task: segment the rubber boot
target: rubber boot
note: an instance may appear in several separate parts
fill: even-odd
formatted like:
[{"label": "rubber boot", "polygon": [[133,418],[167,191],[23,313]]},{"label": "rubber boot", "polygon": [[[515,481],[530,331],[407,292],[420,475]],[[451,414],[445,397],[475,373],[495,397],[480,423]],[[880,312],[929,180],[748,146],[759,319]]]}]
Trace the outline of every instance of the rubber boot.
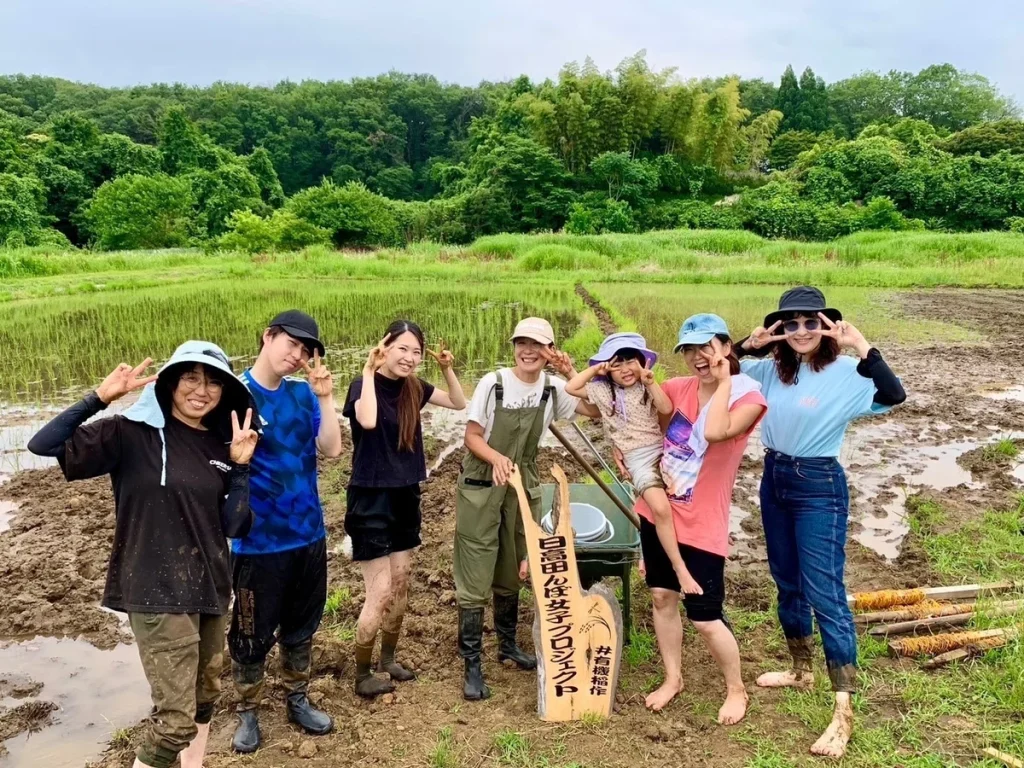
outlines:
[{"label": "rubber boot", "polygon": [[202,768],[205,753],[210,730],[210,723],[197,724],[197,734],[189,744],[186,749],[179,753],[180,763],[181,768]]},{"label": "rubber boot", "polygon": [[308,699],[308,685],[310,677],[311,655],[311,639],[297,646],[281,646],[281,672],[282,682],[286,692],[286,703],[288,720],[301,728],[307,733],[313,735],[324,735],[333,731],[334,721],[329,715],[313,706]]},{"label": "rubber boot", "polygon": [[240,721],[232,740],[232,749],[238,753],[249,754],[257,751],[261,745],[261,736],[257,713],[257,708],[261,699],[264,680],[264,666],[262,662],[255,664],[242,664],[232,661],[232,676],[240,700],[236,712]]},{"label": "rubber boot", "polygon": [[519,600],[518,595],[507,596],[495,594],[493,600],[495,630],[499,640],[499,650],[498,657],[499,661],[512,660],[520,669],[531,670],[536,669],[537,663],[536,657],[521,650],[516,643],[516,634],[518,619]]},{"label": "rubber boot", "polygon": [[465,664],[464,681],[464,698],[471,701],[476,700],[483,700],[490,697],[490,691],[483,679],[481,661],[484,608],[459,608],[459,634],[458,641],[460,654],[463,658]]},{"label": "rubber boot", "polygon": [[400,682],[413,681],[416,677],[414,672],[406,668],[395,660],[396,649],[400,634],[401,621],[395,631],[382,630],[381,652],[378,671],[386,672],[392,680]]},{"label": "rubber boot", "polygon": [[372,667],[372,656],[374,643],[367,645],[362,645],[357,642],[355,646],[356,664],[356,671],[355,692],[362,697],[371,698],[394,691],[395,687],[394,683],[389,680],[385,681],[375,676]]}]

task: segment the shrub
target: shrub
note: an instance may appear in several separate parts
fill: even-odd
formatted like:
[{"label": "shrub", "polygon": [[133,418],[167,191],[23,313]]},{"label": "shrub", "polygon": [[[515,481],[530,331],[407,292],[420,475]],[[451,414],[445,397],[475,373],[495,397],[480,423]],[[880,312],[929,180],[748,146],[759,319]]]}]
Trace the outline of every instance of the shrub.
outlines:
[{"label": "shrub", "polygon": [[104,250],[164,248],[184,245],[187,241],[193,201],[190,184],[186,179],[174,178],[165,175],[145,176],[130,174],[102,184],[86,208],[84,218],[97,247]]},{"label": "shrub", "polygon": [[604,269],[610,266],[608,258],[596,252],[580,250],[566,245],[550,244],[534,246],[518,260],[518,264],[521,269],[528,271],[559,270]]}]

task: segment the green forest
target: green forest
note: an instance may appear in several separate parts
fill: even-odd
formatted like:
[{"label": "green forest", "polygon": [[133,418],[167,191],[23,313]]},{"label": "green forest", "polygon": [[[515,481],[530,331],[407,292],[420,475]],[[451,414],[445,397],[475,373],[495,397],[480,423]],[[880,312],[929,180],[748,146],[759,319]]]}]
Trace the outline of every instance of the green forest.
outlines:
[{"label": "green forest", "polygon": [[777,83],[736,77],[685,81],[676,71],[652,71],[642,51],[606,73],[589,61],[566,65],[555,80],[533,82],[527,78],[468,87],[396,72],[352,81],[280,83],[270,88],[221,83],[206,87],[160,84],[127,88],[107,88],[38,76],[0,76],[0,246],[114,250],[183,247],[269,252],[322,244],[353,248],[399,246],[418,240],[463,244],[485,234],[565,230],[575,234],[624,233],[677,228],[746,229],[768,237],[828,240],[861,230],[1024,231],[1024,128],[1019,109],[983,76],[940,63],[917,72],[867,72],[829,84],[807,67],[799,76],[789,66]]}]

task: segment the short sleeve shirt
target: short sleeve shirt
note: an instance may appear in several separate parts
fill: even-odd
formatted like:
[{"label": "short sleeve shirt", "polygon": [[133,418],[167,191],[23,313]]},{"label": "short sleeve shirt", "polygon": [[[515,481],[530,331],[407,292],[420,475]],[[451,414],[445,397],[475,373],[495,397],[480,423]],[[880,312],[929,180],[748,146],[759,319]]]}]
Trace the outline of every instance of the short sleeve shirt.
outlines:
[{"label": "short sleeve shirt", "polygon": [[[478,383],[468,407],[468,420],[484,426],[484,440],[489,440],[494,421],[495,405],[495,389],[498,379],[498,373],[492,372],[485,375]],[[536,383],[526,383],[517,378],[511,369],[501,369],[501,374],[504,390],[503,404],[505,409],[513,409],[538,406],[541,400],[545,383],[545,376],[542,372]],[[547,379],[555,390],[555,397],[548,401],[544,416],[544,431],[554,420],[574,419],[575,411],[580,399],[565,394],[566,381],[552,376]],[[557,411],[555,411],[552,401],[557,401]]]},{"label": "short sleeve shirt", "polygon": [[761,383],[762,392],[770,407],[762,426],[761,439],[767,448],[795,457],[839,457],[848,424],[859,417],[888,412],[892,408],[873,402],[876,390],[873,380],[860,375],[857,370],[858,362],[850,356],[842,356],[817,373],[807,363],[801,364],[795,384],[785,384],[780,379],[773,359],[741,361],[742,371]]},{"label": "short sleeve shirt", "polygon": [[[426,469],[421,424],[417,420],[413,451],[404,451],[399,449],[399,400],[406,379],[391,379],[377,372],[374,379],[377,402],[377,428],[370,430],[363,429],[356,418],[355,405],[363,392],[363,378],[359,377],[350,384],[342,414],[350,420],[354,447],[350,485],[371,488],[393,488],[410,486],[426,480]],[[435,390],[434,385],[421,381],[422,391],[419,406],[421,410],[426,405]]]},{"label": "short sleeve shirt", "polygon": [[163,446],[159,429],[118,416],[101,418],[78,428],[66,442],[61,467],[68,481],[110,474],[115,502],[115,529],[102,605],[116,611],[151,613],[197,613],[223,615],[227,610],[231,594],[231,575],[228,559],[228,545],[220,521],[220,507],[229,487],[231,467],[228,446],[209,431],[192,428],[171,417],[163,430],[167,456],[165,485],[161,485]]},{"label": "short sleeve shirt", "polygon": [[321,419],[319,402],[306,380],[285,376],[276,390],[269,390],[260,385],[247,369],[241,377],[255,401],[262,425],[262,434],[250,464],[250,503],[254,516],[252,528],[246,537],[232,541],[232,551],[238,554],[265,554],[290,550],[320,541],[326,534],[318,490],[316,441]]},{"label": "short sleeve shirt", "polygon": [[[661,388],[671,401],[674,409],[664,437],[664,451],[661,468],[673,513],[677,542],[725,557],[728,557],[728,524],[732,493],[739,467],[750,435],[763,413],[746,432],[731,439],[708,445],[693,488],[681,493],[682,479],[673,475],[673,468],[682,466],[692,452],[688,444],[693,427],[700,415],[699,398],[699,380],[695,377],[681,377],[668,380]],[[751,392],[740,398],[730,407],[730,411],[752,404],[767,408],[765,400],[759,392]],[[636,512],[653,524],[655,517],[641,497],[636,504]]]},{"label": "short sleeve shirt", "polygon": [[620,387],[610,381],[590,381],[586,386],[587,399],[601,411],[603,429],[615,446],[624,453],[637,449],[661,444],[663,438],[656,407],[646,387],[640,384],[626,388]]}]

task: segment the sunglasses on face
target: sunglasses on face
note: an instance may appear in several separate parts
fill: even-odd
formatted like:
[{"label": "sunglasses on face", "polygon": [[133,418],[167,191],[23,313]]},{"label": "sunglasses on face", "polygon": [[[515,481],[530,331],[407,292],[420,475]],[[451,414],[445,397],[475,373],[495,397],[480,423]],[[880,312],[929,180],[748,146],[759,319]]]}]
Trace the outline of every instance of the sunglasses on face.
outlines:
[{"label": "sunglasses on face", "polygon": [[821,327],[821,323],[819,319],[811,318],[802,318],[798,319],[792,319],[787,321],[782,325],[787,334],[794,334],[798,332],[802,329],[809,331],[816,331]]}]

